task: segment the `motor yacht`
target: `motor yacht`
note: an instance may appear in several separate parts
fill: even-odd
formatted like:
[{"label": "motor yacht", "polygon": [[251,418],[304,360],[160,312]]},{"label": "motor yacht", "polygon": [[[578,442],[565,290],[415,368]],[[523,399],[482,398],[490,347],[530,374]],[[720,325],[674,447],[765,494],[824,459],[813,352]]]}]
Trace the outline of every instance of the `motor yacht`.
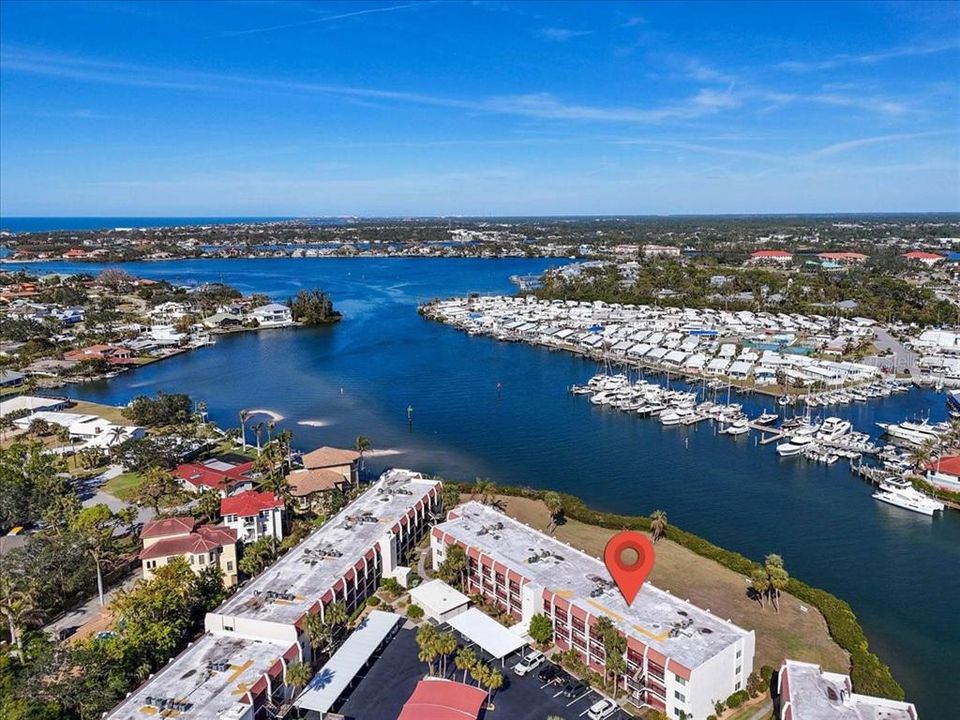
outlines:
[{"label": "motor yacht", "polygon": [[932,516],[935,512],[944,510],[944,504],[929,497],[912,488],[900,488],[890,487],[890,489],[882,489],[873,494],[874,498],[888,504],[915,512]]},{"label": "motor yacht", "polygon": [[816,439],[822,441],[834,441],[839,439],[852,431],[852,425],[850,422],[837,417],[828,417],[823,422],[816,434]]},{"label": "motor yacht", "polygon": [[776,450],[779,456],[784,457],[788,457],[798,455],[805,451],[805,449],[813,443],[813,437],[808,434],[797,434],[785,442],[780,443],[776,446]]}]

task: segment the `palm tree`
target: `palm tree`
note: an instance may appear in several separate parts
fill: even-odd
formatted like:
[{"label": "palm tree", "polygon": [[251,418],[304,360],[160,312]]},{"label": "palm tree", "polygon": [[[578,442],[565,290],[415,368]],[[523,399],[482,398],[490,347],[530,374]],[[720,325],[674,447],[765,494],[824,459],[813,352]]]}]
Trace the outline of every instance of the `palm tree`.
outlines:
[{"label": "palm tree", "polygon": [[448,656],[457,650],[457,644],[455,636],[450,632],[445,632],[437,635],[435,641],[435,647],[437,652],[441,658],[442,664],[441,675],[446,678]]},{"label": "palm tree", "polygon": [[276,425],[275,421],[271,419],[266,425],[267,431],[267,444],[269,445],[272,441],[272,434],[274,429]]},{"label": "palm tree", "polygon": [[563,511],[563,503],[559,493],[552,491],[548,491],[542,497],[544,504],[550,513],[551,518],[550,527],[552,528],[557,525]]},{"label": "palm tree", "polygon": [[477,659],[476,655],[472,649],[467,647],[461,647],[457,652],[454,661],[456,668],[463,671],[463,682],[466,683],[467,673],[477,664]]},{"label": "palm tree", "polygon": [[789,575],[784,566],[783,560],[781,556],[776,554],[771,554],[766,556],[764,565],[769,579],[770,590],[769,590],[776,612],[779,613],[779,598],[781,591],[785,589],[789,580]]},{"label": "palm tree", "polygon": [[319,650],[328,646],[331,638],[330,628],[325,624],[323,618],[317,613],[309,613],[304,620],[304,629],[313,652],[314,661],[316,661],[317,655]]},{"label": "palm tree", "polygon": [[650,526],[653,542],[657,542],[665,533],[668,526],[668,520],[666,512],[658,509],[653,512],[650,517]]},{"label": "palm tree", "polygon": [[125,432],[124,428],[120,426],[114,426],[108,431],[109,437],[108,445],[113,446],[119,444],[123,439]]},{"label": "palm tree", "polygon": [[932,439],[925,441],[922,445],[911,448],[908,455],[908,459],[914,468],[922,470],[930,461],[936,448],[937,440]]},{"label": "palm tree", "polygon": [[294,688],[294,697],[304,687],[309,683],[314,674],[312,668],[308,665],[300,661],[293,661],[286,669],[285,676],[285,680],[287,684]]},{"label": "palm tree", "polygon": [[324,618],[327,624],[331,629],[331,636],[338,637],[343,627],[347,622],[349,618],[349,614],[343,602],[339,601],[334,601],[324,609]]},{"label": "palm tree", "polygon": [[770,581],[767,573],[764,568],[758,566],[752,571],[751,578],[751,585],[756,593],[762,608],[765,607],[765,600],[771,589]]},{"label": "palm tree", "polygon": [[370,440],[366,436],[358,435],[355,441],[355,450],[360,453],[360,470],[361,478],[363,477],[365,468],[364,463],[364,455],[365,451],[369,450],[371,446]]},{"label": "palm tree", "polygon": [[59,441],[61,450],[71,439],[71,433],[67,427],[58,425],[54,432],[56,439]]},{"label": "palm tree", "polygon": [[284,429],[278,434],[277,439],[281,446],[288,468],[292,463],[292,446],[293,432],[287,429]]},{"label": "palm tree", "polygon": [[493,693],[503,685],[504,679],[500,671],[492,667],[487,667],[484,679],[484,683],[488,688],[488,703],[492,701]]},{"label": "palm tree", "polygon": [[11,641],[16,644],[19,658],[21,663],[25,662],[23,643],[23,630],[30,622],[38,622],[43,616],[43,611],[37,604],[33,590],[16,590],[4,583],[0,588],[0,612],[7,620]]},{"label": "palm tree", "polygon": [[416,636],[416,641],[419,649],[418,658],[420,661],[426,663],[428,667],[428,674],[433,676],[433,662],[436,658],[438,654],[436,644],[436,640],[437,632],[434,627],[428,624],[423,624],[418,630]]},{"label": "palm tree", "polygon": [[256,439],[256,443],[257,455],[260,456],[262,452],[262,434],[264,426],[263,422],[260,422],[253,425],[253,429],[255,434]]},{"label": "palm tree", "polygon": [[249,412],[246,410],[242,410],[239,412],[240,426],[240,433],[242,441],[242,448],[245,453],[247,448],[246,442],[245,429],[245,424],[249,417]]}]

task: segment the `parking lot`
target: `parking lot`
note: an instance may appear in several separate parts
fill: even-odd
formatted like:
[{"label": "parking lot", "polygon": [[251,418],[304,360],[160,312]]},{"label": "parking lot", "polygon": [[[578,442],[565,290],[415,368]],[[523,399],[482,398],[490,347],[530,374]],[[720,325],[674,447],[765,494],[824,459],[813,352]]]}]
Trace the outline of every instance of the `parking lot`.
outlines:
[{"label": "parking lot", "polygon": [[[359,720],[395,720],[419,680],[423,679],[426,673],[426,665],[418,660],[418,651],[414,630],[402,629],[363,676],[339,711],[348,718]],[[512,668],[520,656],[507,658],[503,669],[504,684],[493,697],[493,708],[480,715],[483,720],[544,720],[551,715],[568,720],[585,717],[590,706],[603,696],[589,689],[572,698],[563,696],[563,683],[543,683],[536,677],[543,665],[522,678],[514,674]],[[446,676],[462,682],[463,673],[457,671],[451,657]],[[625,720],[631,716],[619,711],[611,717],[617,720]]]}]

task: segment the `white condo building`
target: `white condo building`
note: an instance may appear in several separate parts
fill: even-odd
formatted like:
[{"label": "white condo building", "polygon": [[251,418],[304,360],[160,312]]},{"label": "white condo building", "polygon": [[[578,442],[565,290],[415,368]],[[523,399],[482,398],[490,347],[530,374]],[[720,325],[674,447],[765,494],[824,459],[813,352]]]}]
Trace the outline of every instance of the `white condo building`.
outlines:
[{"label": "white condo building", "polygon": [[478,502],[470,502],[450,512],[447,521],[433,528],[431,539],[434,568],[445,559],[448,546],[459,543],[467,555],[467,582],[470,593],[479,593],[508,612],[516,621],[527,625],[534,614],[545,613],[553,623],[555,644],[563,650],[574,648],[590,668],[603,674],[605,663],[603,641],[591,635],[591,627],[600,616],[608,616],[627,640],[627,672],[621,679],[623,688],[636,704],[650,706],[675,719],[682,714],[700,720],[714,713],[714,703],[745,687],[754,663],[755,633],[743,629],[647,583],[631,605],[627,605],[601,561]]}]

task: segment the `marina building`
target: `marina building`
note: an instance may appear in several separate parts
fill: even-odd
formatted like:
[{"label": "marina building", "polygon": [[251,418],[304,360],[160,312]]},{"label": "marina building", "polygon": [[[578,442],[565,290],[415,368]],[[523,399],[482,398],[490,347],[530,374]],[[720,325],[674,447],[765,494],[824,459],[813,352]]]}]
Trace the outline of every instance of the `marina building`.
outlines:
[{"label": "marina building", "polygon": [[915,706],[911,703],[853,693],[850,677],[844,674],[824,672],[819,665],[787,659],[778,673],[778,689],[780,697],[779,720],[919,720]]},{"label": "marina building", "polygon": [[205,619],[207,633],[146,682],[106,716],[112,720],[149,720],[156,717],[180,715],[195,720],[260,720],[290,706],[292,691],[285,681],[286,668],[295,661],[311,662],[311,649],[302,627],[306,614],[323,614],[332,602],[342,602],[351,613],[376,589],[381,577],[394,575],[406,554],[426,532],[440,508],[440,483],[408,470],[394,469],[385,472],[370,488],[266,570],[250,580]]},{"label": "marina building", "polygon": [[626,661],[628,670],[620,680],[623,689],[636,704],[651,706],[673,718],[685,715],[701,720],[714,712],[714,703],[745,687],[753,667],[755,643],[754,634],[647,583],[631,605],[626,603],[601,561],[478,502],[470,502],[449,513],[448,520],[432,529],[431,545],[434,568],[444,561],[448,547],[458,543],[467,555],[466,583],[469,593],[477,593],[506,611],[516,622],[527,625],[535,614],[545,614],[553,624],[555,644],[563,650],[574,649],[591,669],[602,674],[606,664],[602,640],[591,632],[598,617],[608,616],[627,641]]}]

